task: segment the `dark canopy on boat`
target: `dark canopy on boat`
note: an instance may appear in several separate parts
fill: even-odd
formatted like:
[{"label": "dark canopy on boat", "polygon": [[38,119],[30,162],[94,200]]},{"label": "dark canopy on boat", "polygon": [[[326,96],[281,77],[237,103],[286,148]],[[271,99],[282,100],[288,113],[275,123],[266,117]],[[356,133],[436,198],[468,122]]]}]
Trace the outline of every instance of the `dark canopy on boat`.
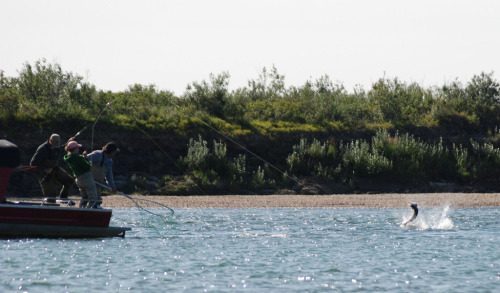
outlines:
[{"label": "dark canopy on boat", "polygon": [[0,139],[0,167],[14,168],[20,165],[20,153],[18,147],[14,144],[9,141],[2,139]]},{"label": "dark canopy on boat", "polygon": [[20,164],[20,153],[18,147],[14,144],[4,139],[0,139],[0,202],[3,202],[5,193],[12,171],[12,169],[18,167]]}]

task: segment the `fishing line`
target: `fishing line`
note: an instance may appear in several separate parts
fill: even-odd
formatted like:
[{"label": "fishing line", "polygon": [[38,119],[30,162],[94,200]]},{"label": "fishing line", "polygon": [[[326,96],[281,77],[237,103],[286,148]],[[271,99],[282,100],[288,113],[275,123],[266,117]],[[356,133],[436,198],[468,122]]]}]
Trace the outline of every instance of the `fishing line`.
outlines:
[{"label": "fishing line", "polygon": [[[136,128],[138,129],[152,141],[157,147],[173,164],[184,174],[189,174],[180,166],[179,166],[175,160],[165,152],[161,146],[144,130],[139,127],[140,126],[135,125]],[[200,191],[201,193],[206,195],[206,194],[199,184],[195,181],[193,181],[196,186]]]},{"label": "fishing line", "polygon": [[[149,214],[163,218],[165,220],[169,220],[169,216],[173,216],[174,214],[174,210],[167,206],[157,202],[150,200],[144,199],[134,198],[122,192],[118,191],[117,190],[117,194],[118,194],[125,197],[129,199],[135,204],[137,208]],[[140,200],[154,203],[169,210],[171,214],[167,216],[161,215],[150,211],[144,208],[136,201]],[[112,189],[110,186],[103,184],[99,182],[95,182],[96,184],[97,185],[107,189]],[[160,232],[156,226],[157,225],[152,225],[152,226],[155,231],[160,237],[165,237]],[[143,222],[147,222],[144,218],[143,218]],[[148,228],[147,226],[144,228]]]},{"label": "fishing line", "polygon": [[290,179],[297,183],[297,184],[302,185],[301,183],[300,183],[294,178],[290,176],[285,172],[280,169],[267,161],[253,152],[249,150],[240,144],[218,130],[212,126],[207,122],[204,121],[200,119],[204,124],[213,130],[233,143],[240,147],[247,152],[264,162],[270,166],[274,169],[286,176]]},{"label": "fishing line", "polygon": [[[269,162],[255,153],[245,147],[231,138],[220,131],[207,122],[202,119],[200,119],[201,122],[221,136],[225,138],[245,151],[254,156],[288,178],[300,186],[305,186],[296,179],[292,177],[282,170]],[[163,149],[147,132],[139,127],[140,126],[135,125],[139,130],[149,138],[168,159],[183,173],[189,174],[181,168]],[[204,194],[206,194],[200,186],[195,182],[197,188]],[[170,104],[178,109],[181,107],[169,101]],[[317,194],[314,190],[313,193]]]},{"label": "fishing line", "polygon": [[165,218],[168,218],[164,216],[159,214],[154,213],[144,208],[137,203],[137,201],[144,201],[153,203],[158,205],[169,210],[170,214],[169,216],[175,215],[174,214],[174,210],[167,206],[155,201],[146,199],[135,198],[125,194],[121,192],[118,192],[118,194],[123,196],[129,199],[140,209],[144,211],[153,215]]},{"label": "fishing line", "polygon": [[[107,107],[108,107],[111,105],[112,101],[109,101],[103,109],[99,114],[93,123],[90,123],[88,124],[76,133],[72,138],[74,138],[75,139],[91,125],[93,125],[92,130],[92,143],[91,147],[93,151],[93,140],[94,128],[98,120],[102,114],[103,114]],[[65,147],[68,143],[69,141],[62,146]]]},{"label": "fishing line", "polygon": [[98,120],[105,111],[111,104],[114,101],[109,101],[111,102],[108,102],[101,112],[99,114],[95,120],[92,127],[91,145],[91,151],[93,151],[93,147],[94,133],[94,129],[98,121]]},{"label": "fishing line", "polygon": [[[155,213],[148,210],[142,207],[137,201],[144,201],[153,203],[158,205],[169,210],[170,214],[169,216],[175,215],[174,214],[174,210],[167,206],[155,201],[146,199],[135,198],[126,194],[122,192],[117,191],[117,195],[118,194],[127,198],[131,200],[136,206],[138,208],[150,214],[161,217],[167,219],[168,219],[166,216]],[[112,189],[111,187],[105,184],[103,184],[99,182],[95,182],[96,184],[97,185],[110,190]]]},{"label": "fishing line", "polygon": [[[220,131],[218,130],[210,124],[202,119],[200,119],[201,122],[208,127],[223,137],[230,141],[244,150],[270,166],[274,169],[293,181],[299,185],[304,186],[299,181],[292,177],[288,175],[288,174],[272,164],[266,160],[248,149],[231,138]],[[180,108],[179,106],[172,103],[170,104],[174,106]]]},{"label": "fishing line", "polygon": [[[160,217],[168,222],[169,218],[167,218],[174,215],[174,210],[167,206],[151,200],[142,199],[134,198],[121,192],[117,192],[118,194],[123,196],[129,199],[135,204],[137,208],[149,214]],[[158,205],[168,209],[171,213],[169,216],[165,216],[155,213],[152,212],[140,206],[137,200],[140,200],[154,203]],[[166,237],[158,230],[157,225],[151,225],[156,233],[161,237]],[[143,221],[147,223],[148,221],[143,218]]]}]

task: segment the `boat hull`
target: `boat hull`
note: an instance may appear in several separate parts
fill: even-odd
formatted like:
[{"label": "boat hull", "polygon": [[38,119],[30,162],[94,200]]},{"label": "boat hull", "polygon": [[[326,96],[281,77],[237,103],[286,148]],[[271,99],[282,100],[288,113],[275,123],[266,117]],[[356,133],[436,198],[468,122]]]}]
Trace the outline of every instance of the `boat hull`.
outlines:
[{"label": "boat hull", "polygon": [[38,205],[12,204],[0,204],[0,223],[28,224],[49,225],[74,226],[91,227],[108,227],[112,215],[112,211],[108,209],[96,209],[78,208],[54,206]]},{"label": "boat hull", "polygon": [[20,152],[18,147],[14,144],[6,140],[0,139],[0,238],[24,238],[28,237],[59,238],[115,237],[116,236],[125,236],[125,232],[131,228],[109,227],[112,211],[108,209],[97,209],[62,207],[56,204],[46,204],[45,201],[41,204],[25,203],[8,203],[5,197],[5,192],[13,169],[18,167],[20,163]]},{"label": "boat hull", "polygon": [[0,204],[0,238],[89,238],[116,237],[124,237],[126,232],[131,228],[117,227],[109,227],[112,211],[108,209],[94,209],[70,207],[61,207],[58,205],[37,205],[24,203],[8,204]]},{"label": "boat hull", "polygon": [[130,228],[122,227],[90,227],[74,226],[52,225],[30,224],[0,223],[0,238],[7,238],[11,239],[22,238],[94,238],[117,237],[125,237],[125,232],[131,230]]}]

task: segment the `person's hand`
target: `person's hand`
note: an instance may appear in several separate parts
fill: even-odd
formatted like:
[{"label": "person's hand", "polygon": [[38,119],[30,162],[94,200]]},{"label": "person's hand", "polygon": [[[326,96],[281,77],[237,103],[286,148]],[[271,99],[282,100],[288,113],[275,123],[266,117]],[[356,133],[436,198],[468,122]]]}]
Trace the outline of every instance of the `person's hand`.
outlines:
[{"label": "person's hand", "polygon": [[47,175],[48,174],[52,173],[53,169],[54,168],[46,168],[48,169],[44,169],[44,171]]},{"label": "person's hand", "polygon": [[83,154],[83,157],[87,158],[87,151],[85,151],[87,150],[83,151],[82,156]]}]

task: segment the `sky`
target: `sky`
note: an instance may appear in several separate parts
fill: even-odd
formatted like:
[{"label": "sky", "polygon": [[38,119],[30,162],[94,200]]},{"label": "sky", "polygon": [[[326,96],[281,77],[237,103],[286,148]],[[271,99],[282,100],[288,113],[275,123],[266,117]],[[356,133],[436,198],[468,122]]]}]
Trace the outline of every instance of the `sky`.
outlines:
[{"label": "sky", "polygon": [[182,95],[188,84],[210,79],[210,74],[230,73],[230,90],[248,86],[248,80],[256,80],[264,67],[270,69],[274,66],[285,78],[285,86],[298,86],[326,75],[334,82],[343,84],[349,92],[358,86],[368,89],[380,78],[395,78],[408,83],[415,82],[425,87],[438,86],[457,80],[465,84],[474,76],[482,72],[491,73],[498,80],[500,69],[500,1],[494,0],[276,0],[116,0],[88,0],[84,1],[62,0],[1,0],[0,5],[0,68],[6,76],[17,76],[23,65],[45,58],[48,62],[61,64],[63,70],[82,76],[100,90],[123,91],[133,84],[156,85],[159,90],[166,90]]}]

